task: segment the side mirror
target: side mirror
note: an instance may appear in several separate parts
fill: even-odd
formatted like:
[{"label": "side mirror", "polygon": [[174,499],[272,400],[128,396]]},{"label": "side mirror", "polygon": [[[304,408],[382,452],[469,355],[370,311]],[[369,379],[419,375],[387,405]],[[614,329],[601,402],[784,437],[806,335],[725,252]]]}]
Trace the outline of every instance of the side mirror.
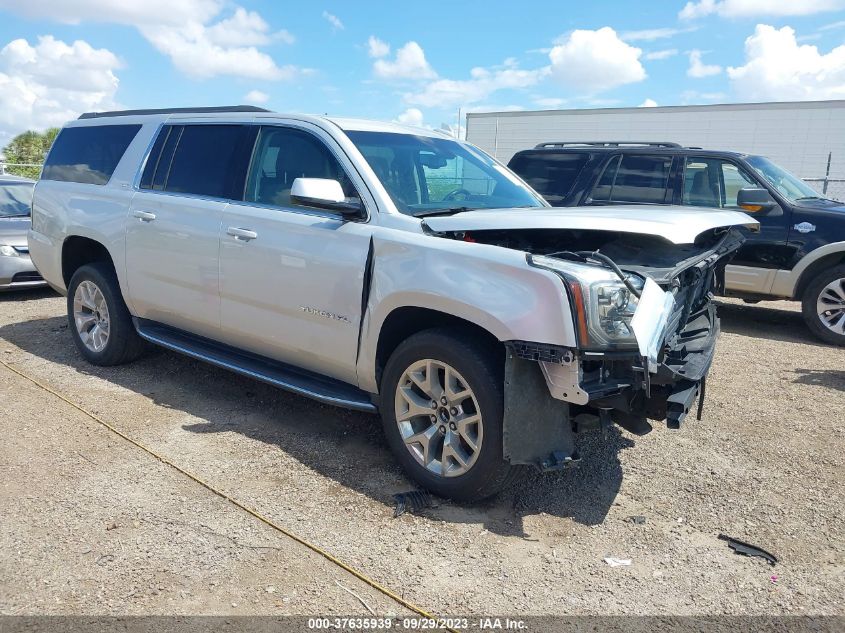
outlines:
[{"label": "side mirror", "polygon": [[362,203],[357,200],[348,200],[345,196],[341,185],[337,180],[318,178],[305,178],[301,177],[295,179],[292,185],[290,196],[293,203],[305,206],[338,212],[345,216],[351,216],[358,217],[362,215],[363,209]]},{"label": "side mirror", "polygon": [[764,188],[751,187],[739,189],[737,196],[737,205],[745,211],[753,213],[765,213],[777,207],[777,203],[768,191]]}]

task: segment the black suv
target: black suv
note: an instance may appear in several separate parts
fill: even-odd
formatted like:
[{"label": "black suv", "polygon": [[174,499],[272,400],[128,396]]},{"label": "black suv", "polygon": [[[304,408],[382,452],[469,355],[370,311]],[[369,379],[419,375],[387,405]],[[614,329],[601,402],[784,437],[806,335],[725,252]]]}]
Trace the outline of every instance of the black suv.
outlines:
[{"label": "black suv", "polygon": [[617,204],[678,205],[738,209],[751,213],[760,223],[760,232],[750,235],[727,270],[725,294],[754,302],[765,299],[800,299],[806,324],[821,340],[845,346],[845,204],[821,196],[806,183],[764,157],[733,152],[707,150],[665,142],[551,142],[515,154],[508,165],[554,206],[575,206]]}]

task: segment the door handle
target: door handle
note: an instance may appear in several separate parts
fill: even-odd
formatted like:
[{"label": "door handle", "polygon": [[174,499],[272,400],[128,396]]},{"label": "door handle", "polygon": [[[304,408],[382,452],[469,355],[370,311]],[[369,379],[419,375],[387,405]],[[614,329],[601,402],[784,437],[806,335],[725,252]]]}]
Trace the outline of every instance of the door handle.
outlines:
[{"label": "door handle", "polygon": [[145,211],[137,210],[133,210],[132,215],[137,218],[143,222],[150,222],[156,219],[156,215],[154,213]]},{"label": "door handle", "polygon": [[258,236],[256,232],[248,229],[239,228],[235,227],[228,227],[227,234],[234,237],[235,239],[243,241],[249,241],[257,238]]}]

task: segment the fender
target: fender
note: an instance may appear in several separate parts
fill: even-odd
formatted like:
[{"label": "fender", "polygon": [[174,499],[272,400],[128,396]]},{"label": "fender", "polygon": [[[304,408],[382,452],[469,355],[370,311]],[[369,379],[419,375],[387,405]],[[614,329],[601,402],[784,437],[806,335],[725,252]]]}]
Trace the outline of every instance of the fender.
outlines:
[{"label": "fender", "polygon": [[777,270],[770,294],[787,298],[794,298],[796,290],[802,281],[802,276],[810,266],[824,257],[840,253],[845,257],[845,241],[830,243],[813,250],[802,258],[792,270]]},{"label": "fender", "polygon": [[357,366],[359,387],[377,394],[376,359],[379,336],[385,320],[396,308],[421,307],[443,312],[476,324],[489,332],[500,341],[525,340],[569,347],[577,344],[567,295],[560,279],[553,273],[529,266],[524,252],[497,246],[466,242],[417,233],[390,231],[390,240],[382,239],[377,229],[374,234],[371,286],[361,331],[361,342]]}]

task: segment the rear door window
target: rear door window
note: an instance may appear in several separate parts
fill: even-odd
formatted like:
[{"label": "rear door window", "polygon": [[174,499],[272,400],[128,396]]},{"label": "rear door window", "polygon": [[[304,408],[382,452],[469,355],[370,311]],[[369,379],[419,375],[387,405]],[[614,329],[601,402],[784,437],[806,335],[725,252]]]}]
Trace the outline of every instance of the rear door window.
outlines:
[{"label": "rear door window", "polygon": [[609,162],[592,193],[591,200],[595,202],[618,202],[663,204],[671,200],[668,185],[672,162],[672,156],[643,155],[639,154],[627,154],[614,157]]},{"label": "rear door window", "polygon": [[168,192],[191,194],[222,198],[231,197],[233,184],[237,177],[237,164],[247,126],[236,125],[198,124],[184,126],[178,139],[172,145],[169,138],[165,145],[160,158],[165,160],[169,144],[176,147],[165,177],[161,159],[153,181],[154,189],[158,185]]},{"label": "rear door window", "polygon": [[140,129],[141,125],[96,125],[94,126],[72,127],[63,129],[56,139],[44,165],[41,178],[45,180],[49,180],[104,185],[108,182],[129,145]]},{"label": "rear door window", "polygon": [[516,155],[508,166],[519,175],[538,192],[544,196],[548,202],[554,205],[563,201],[571,191],[575,182],[589,159],[589,155],[585,153],[577,153],[539,152]]}]

